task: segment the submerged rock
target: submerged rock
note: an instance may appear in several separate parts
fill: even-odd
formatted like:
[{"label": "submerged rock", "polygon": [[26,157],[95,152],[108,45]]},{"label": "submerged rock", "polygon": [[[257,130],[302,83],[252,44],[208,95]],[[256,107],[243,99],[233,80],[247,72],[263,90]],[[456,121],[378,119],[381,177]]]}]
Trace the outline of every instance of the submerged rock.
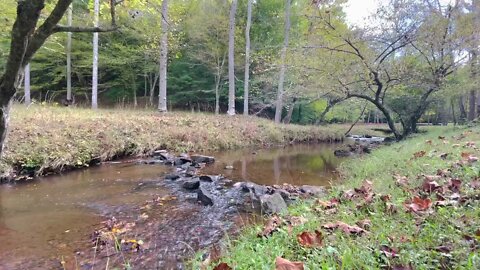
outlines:
[{"label": "submerged rock", "polygon": [[192,157],[191,155],[191,160],[195,163],[203,163],[210,164],[215,162],[215,158],[211,156],[197,155],[193,155]]},{"label": "submerged rock", "polygon": [[327,191],[325,187],[317,186],[304,185],[300,187],[300,191],[305,193],[311,196],[318,197],[325,196],[327,195]]}]

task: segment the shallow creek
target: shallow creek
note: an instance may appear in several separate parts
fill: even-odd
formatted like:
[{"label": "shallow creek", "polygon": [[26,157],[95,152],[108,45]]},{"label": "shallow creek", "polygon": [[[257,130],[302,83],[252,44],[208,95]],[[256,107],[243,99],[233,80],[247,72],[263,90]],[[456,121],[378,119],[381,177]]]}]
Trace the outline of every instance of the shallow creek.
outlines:
[{"label": "shallow creek", "polygon": [[[245,216],[238,213],[230,216],[220,212],[216,213],[207,207],[195,203],[191,196],[178,196],[167,183],[162,178],[175,168],[160,164],[140,164],[135,161],[105,163],[100,166],[59,175],[39,178],[27,184],[8,184],[0,186],[0,269],[92,269],[96,260],[102,265],[93,269],[105,269],[105,265],[133,265],[135,269],[172,269],[183,268],[182,259],[193,255],[196,250],[210,246],[224,236],[232,224],[246,223]],[[221,174],[234,181],[250,181],[264,185],[282,184],[327,186],[336,181],[335,169],[342,160],[334,156],[333,151],[338,145],[319,144],[315,145],[298,145],[281,148],[208,153],[216,158],[216,162],[202,169],[202,173],[214,175]],[[95,253],[91,236],[101,223],[114,215],[117,219],[137,223],[130,233],[136,239],[148,239],[145,250],[117,258]],[[144,209],[145,202],[157,198],[157,204],[152,208]]]}]

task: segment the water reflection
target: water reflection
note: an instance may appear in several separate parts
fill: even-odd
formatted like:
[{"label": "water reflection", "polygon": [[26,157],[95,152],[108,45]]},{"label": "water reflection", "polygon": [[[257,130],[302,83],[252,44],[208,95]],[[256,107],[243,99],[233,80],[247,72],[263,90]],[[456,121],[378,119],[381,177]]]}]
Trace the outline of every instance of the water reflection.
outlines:
[{"label": "water reflection", "polygon": [[[317,185],[326,186],[337,179],[337,175],[335,171],[342,159],[335,156],[332,151],[339,145],[296,145],[283,148],[271,149],[264,149],[257,151],[241,150],[216,153],[212,153],[216,158],[216,163],[203,169],[203,173],[210,174],[222,174],[231,179],[238,181],[252,181],[257,183],[270,185],[288,183],[296,185]],[[234,170],[228,169],[224,169],[229,165],[233,166]]]}]

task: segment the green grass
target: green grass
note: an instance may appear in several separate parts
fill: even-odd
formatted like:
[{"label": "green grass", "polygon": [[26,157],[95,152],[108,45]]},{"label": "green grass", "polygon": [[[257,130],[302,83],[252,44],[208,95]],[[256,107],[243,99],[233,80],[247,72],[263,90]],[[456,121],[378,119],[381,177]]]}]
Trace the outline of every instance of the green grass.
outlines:
[{"label": "green grass", "polygon": [[89,109],[35,106],[27,108],[19,105],[13,108],[5,153],[0,163],[0,171],[4,177],[14,177],[19,174],[38,175],[79,167],[85,167],[93,161],[103,161],[123,156],[142,155],[158,149],[165,149],[177,152],[222,150],[256,146],[282,145],[295,142],[335,141],[343,139],[343,131],[341,127],[310,127],[294,125],[275,125],[272,121],[255,117],[229,116],[197,113],[176,113],[160,114],[154,111],[128,110],[103,110],[93,111]]},{"label": "green grass", "polygon": [[[480,143],[480,128],[476,127],[472,130],[445,128],[432,128],[428,134],[419,135],[411,139],[375,150],[372,154],[344,163],[340,170],[343,176],[343,182],[337,186],[333,187],[328,197],[321,200],[327,201],[333,198],[342,198],[342,192],[361,186],[364,180],[370,180],[373,184],[373,191],[376,195],[371,203],[365,203],[362,198],[352,200],[342,199],[340,204],[336,207],[336,213],[329,213],[313,201],[301,201],[291,206],[282,218],[287,219],[291,216],[300,216],[308,220],[305,224],[293,227],[293,231],[289,231],[288,226],[283,226],[267,238],[260,238],[256,235],[264,228],[262,224],[247,227],[236,240],[228,240],[227,249],[221,260],[235,269],[274,269],[275,257],[280,256],[292,261],[303,261],[307,269],[480,269],[480,202],[480,193],[468,184],[480,176],[480,162],[467,163],[461,166],[454,165],[462,158],[460,153],[465,152],[480,157],[480,150],[466,146],[467,141]],[[422,174],[429,175],[436,175],[438,169],[451,169],[451,177],[462,179],[462,184],[460,194],[461,198],[470,198],[465,203],[454,206],[437,207],[433,206],[427,213],[415,213],[407,212],[404,203],[417,194],[431,198],[434,204],[438,199],[434,193],[428,194],[417,189],[423,182]],[[357,221],[368,219],[372,222],[367,235],[352,235],[336,230],[332,232],[321,228],[325,223],[341,221],[353,226]],[[298,242],[296,235],[304,231],[311,231],[319,229],[325,237],[321,248],[303,248]],[[387,213],[385,204],[380,198],[382,194],[391,196],[390,203],[396,208],[396,213]],[[408,188],[403,188],[396,184],[394,178],[395,174],[408,177]],[[390,257],[381,252],[382,245],[395,249],[398,256]],[[425,151],[424,157],[414,158],[414,152]],[[193,262],[193,267],[197,268],[201,264],[198,256]],[[447,178],[436,180],[441,185],[445,185]],[[445,160],[439,157],[443,153],[448,153]],[[411,266],[411,268],[395,268],[395,266]],[[476,240],[466,241],[466,236],[471,237]],[[438,136],[445,136],[445,140],[439,139]]]}]

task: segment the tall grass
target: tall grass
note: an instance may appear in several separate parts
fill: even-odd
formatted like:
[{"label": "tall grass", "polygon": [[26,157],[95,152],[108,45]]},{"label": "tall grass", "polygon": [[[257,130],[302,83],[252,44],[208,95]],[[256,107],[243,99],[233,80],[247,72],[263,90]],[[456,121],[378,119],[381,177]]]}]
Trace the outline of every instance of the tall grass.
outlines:
[{"label": "tall grass", "polygon": [[293,125],[276,125],[268,120],[254,117],[214,115],[199,113],[176,113],[160,114],[154,111],[122,110],[103,110],[93,111],[88,109],[55,107],[33,106],[26,108],[22,106],[15,106],[12,113],[10,129],[8,134],[5,154],[0,164],[2,175],[29,174],[39,175],[50,172],[55,172],[70,168],[87,166],[92,162],[108,160],[119,156],[147,154],[158,149],[166,149],[177,152],[221,150],[252,146],[269,146],[273,144],[286,144],[296,142],[336,141],[344,138],[341,129],[333,127],[312,127]]}]

